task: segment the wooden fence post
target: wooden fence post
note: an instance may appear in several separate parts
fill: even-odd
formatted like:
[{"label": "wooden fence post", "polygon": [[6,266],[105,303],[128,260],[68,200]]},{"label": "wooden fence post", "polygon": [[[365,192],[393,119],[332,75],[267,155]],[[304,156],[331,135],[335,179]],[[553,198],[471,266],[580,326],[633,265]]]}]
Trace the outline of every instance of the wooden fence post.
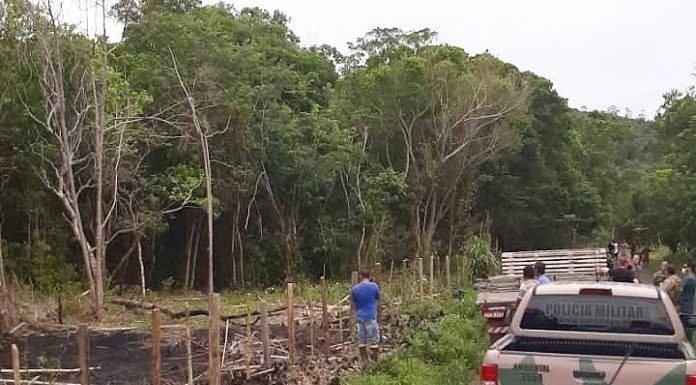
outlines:
[{"label": "wooden fence post", "polygon": [[160,347],[161,338],[160,334],[159,309],[153,309],[151,315],[151,340],[152,345],[151,360],[151,385],[160,385],[161,381],[161,361],[160,356],[161,352]]},{"label": "wooden fence post", "polygon": [[314,357],[315,353],[315,328],[314,309],[314,305],[311,291],[310,290],[308,301],[308,309],[310,321],[310,357]]},{"label": "wooden fence post", "polygon": [[271,364],[270,359],[270,333],[268,321],[268,310],[267,305],[265,301],[261,301],[260,306],[262,340],[263,358],[263,364],[265,368],[270,368]]},{"label": "wooden fence post", "polygon": [[339,343],[343,342],[344,335],[343,322],[343,313],[342,308],[344,307],[340,304],[339,304],[338,308],[338,312],[339,332]]},{"label": "wooden fence post", "polygon": [[21,385],[20,363],[19,356],[19,352],[18,348],[16,344],[12,344],[11,348],[12,362],[13,374],[15,385]]},{"label": "wooden fence post", "polygon": [[220,350],[220,295],[217,293],[211,293],[209,297],[209,371],[208,375],[209,379],[209,385],[220,385],[220,381],[221,371],[220,367],[221,363]]},{"label": "wooden fence post", "polygon": [[393,258],[390,262],[390,268],[389,281],[390,286],[391,284],[393,279],[394,267],[394,261]]},{"label": "wooden fence post", "polygon": [[322,311],[321,326],[322,330],[327,330],[329,326],[328,302],[328,289],[326,280],[323,275],[320,279],[321,296],[322,306]]},{"label": "wooden fence post", "polygon": [[251,325],[251,312],[248,303],[246,305],[246,312],[247,310],[246,319],[246,359],[245,368],[246,380],[249,381],[251,377],[251,364],[253,349],[253,345]]},{"label": "wooden fence post", "polygon": [[[353,316],[355,311],[353,302],[351,300],[350,302],[349,325],[349,335],[351,339],[355,338],[357,325],[356,324],[355,317]],[[358,271],[351,271],[351,288],[358,283]]]},{"label": "wooden fence post", "polygon": [[407,260],[406,258],[402,260],[402,280],[400,294],[401,292],[401,302],[403,305],[406,301],[408,288],[407,284],[408,280],[408,258]]},{"label": "wooden fence post", "polygon": [[448,294],[448,296],[451,291],[451,282],[450,261],[450,256],[446,254],[445,259],[445,286]]},{"label": "wooden fence post", "polygon": [[188,385],[194,385],[193,370],[192,344],[192,339],[190,317],[188,302],[185,306],[186,318],[185,320],[186,324],[186,339],[187,361],[187,375]]},{"label": "wooden fence post", "polygon": [[294,364],[295,352],[294,314],[294,297],[293,299],[294,284],[290,281],[287,285],[287,323],[288,345],[289,359],[291,364]]},{"label": "wooden fence post", "polygon": [[434,271],[434,262],[435,258],[432,254],[429,258],[429,286],[428,284],[429,290],[429,294],[431,298],[434,297],[435,288]]},{"label": "wooden fence post", "polygon": [[417,271],[418,277],[418,281],[419,299],[422,300],[423,298],[424,293],[423,282],[423,258],[419,257],[417,261],[418,267]]},{"label": "wooden fence post", "polygon": [[83,324],[79,326],[78,333],[78,340],[80,372],[80,381],[81,385],[89,385],[89,338],[88,329],[86,325]]}]

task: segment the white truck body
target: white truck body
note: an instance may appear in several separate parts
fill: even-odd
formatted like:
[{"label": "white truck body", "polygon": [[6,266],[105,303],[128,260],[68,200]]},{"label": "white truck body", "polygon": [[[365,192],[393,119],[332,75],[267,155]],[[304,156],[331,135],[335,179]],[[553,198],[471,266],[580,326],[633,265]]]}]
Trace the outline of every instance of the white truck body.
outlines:
[{"label": "white truck body", "polygon": [[654,286],[608,282],[565,282],[540,285],[526,294],[512,319],[509,333],[492,345],[484,356],[481,372],[481,385],[517,385],[521,384],[548,385],[617,385],[696,385],[696,358],[692,346],[686,338],[678,313],[666,294]]}]

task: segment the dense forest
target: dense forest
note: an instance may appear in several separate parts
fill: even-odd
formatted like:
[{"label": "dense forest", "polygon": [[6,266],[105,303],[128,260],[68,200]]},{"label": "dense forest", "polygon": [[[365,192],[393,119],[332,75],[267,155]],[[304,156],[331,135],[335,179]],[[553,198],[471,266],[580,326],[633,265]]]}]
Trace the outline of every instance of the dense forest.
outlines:
[{"label": "dense forest", "polygon": [[304,47],[288,27],[285,14],[257,9],[238,10],[228,5],[202,6],[198,0],[122,0],[107,13],[124,25],[120,42],[90,37],[59,21],[51,8],[38,8],[25,0],[5,0],[0,11],[0,215],[5,275],[45,293],[73,284],[92,289],[94,306],[100,304],[104,290],[117,284],[213,289],[278,283],[286,279],[345,276],[348,271],[376,262],[388,263],[416,256],[465,255],[472,242],[485,242],[502,251],[606,244],[612,237],[642,244],[661,242],[674,250],[695,247],[696,215],[696,91],[667,91],[658,116],[636,118],[618,111],[582,111],[571,108],[550,81],[485,53],[472,55],[463,48],[438,43],[432,30],[375,29],[352,43],[347,53],[328,46]]}]

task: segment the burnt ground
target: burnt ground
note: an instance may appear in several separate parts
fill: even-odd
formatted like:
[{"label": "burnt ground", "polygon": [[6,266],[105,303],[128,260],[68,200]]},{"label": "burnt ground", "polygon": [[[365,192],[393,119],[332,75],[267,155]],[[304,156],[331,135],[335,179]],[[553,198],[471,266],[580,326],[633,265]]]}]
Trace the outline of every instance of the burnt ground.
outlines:
[{"label": "burnt ground", "polygon": [[[323,338],[319,328],[315,328],[315,351],[312,357],[310,345],[310,326],[306,325],[296,325],[296,353],[295,365],[288,365],[288,349],[286,328],[282,325],[271,325],[272,369],[254,376],[249,380],[245,379],[245,368],[248,346],[244,326],[230,325],[223,372],[223,384],[339,384],[342,374],[361,370],[354,347],[350,344],[347,329],[342,337],[333,323],[328,333],[328,340]],[[99,385],[150,384],[151,346],[149,333],[142,331],[90,331],[90,349],[89,366],[97,368],[90,375],[90,384]],[[49,331],[44,329],[26,332],[24,336],[0,337],[0,367],[11,368],[11,344],[18,344],[22,368],[79,368],[77,330]],[[185,330],[178,328],[174,329],[164,328],[162,332],[161,355],[162,384],[185,384],[187,368]],[[197,383],[207,383],[208,351],[208,341],[207,330],[194,330],[192,341],[194,377],[198,377]],[[259,327],[253,327],[252,375],[261,372],[261,343]],[[67,383],[79,383],[78,373],[41,376],[40,380]],[[383,338],[387,349],[395,341],[397,328],[385,320],[383,330]],[[221,341],[225,339],[224,324],[221,331]],[[288,375],[290,366],[292,373]]]}]

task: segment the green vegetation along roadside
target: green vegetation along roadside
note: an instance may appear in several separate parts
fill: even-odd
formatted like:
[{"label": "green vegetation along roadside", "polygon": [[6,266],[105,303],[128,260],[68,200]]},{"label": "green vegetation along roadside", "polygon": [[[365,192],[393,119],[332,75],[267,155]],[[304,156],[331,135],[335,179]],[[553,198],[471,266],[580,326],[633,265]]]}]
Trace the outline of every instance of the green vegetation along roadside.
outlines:
[{"label": "green vegetation along roadside", "polygon": [[473,291],[468,291],[459,299],[442,299],[406,305],[402,317],[409,317],[409,322],[416,325],[409,334],[404,337],[401,345],[391,352],[385,355],[376,363],[370,366],[362,373],[348,380],[348,385],[388,385],[467,384],[476,375],[481,356],[486,346],[486,337],[484,333],[484,321],[476,309]]}]

